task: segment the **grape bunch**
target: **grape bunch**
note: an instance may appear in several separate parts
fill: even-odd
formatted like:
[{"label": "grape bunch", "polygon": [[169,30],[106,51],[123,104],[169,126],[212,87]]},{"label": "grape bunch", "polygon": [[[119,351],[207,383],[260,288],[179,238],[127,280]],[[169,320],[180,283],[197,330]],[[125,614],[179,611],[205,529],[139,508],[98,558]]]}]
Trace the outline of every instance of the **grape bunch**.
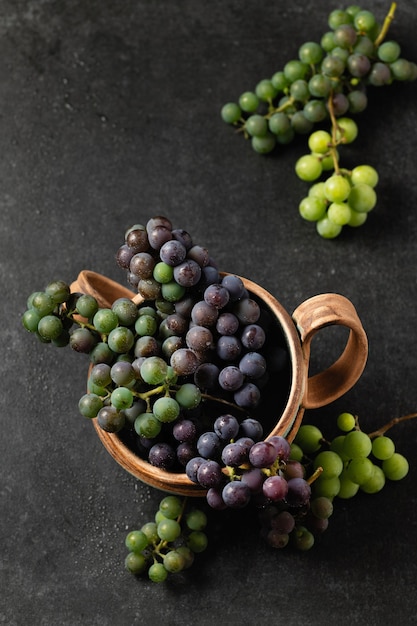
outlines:
[{"label": "grape bunch", "polygon": [[208,540],[206,532],[207,516],[202,509],[195,507],[187,507],[188,501],[169,494],[161,500],[153,521],[146,522],[138,529],[129,531],[125,539],[125,544],[129,552],[125,559],[125,566],[128,571],[136,575],[147,575],[152,582],[160,583],[166,580],[169,575],[181,572],[189,568],[194,563],[195,555],[202,552],[207,548]]},{"label": "grape bunch", "polygon": [[[298,135],[309,135],[308,143],[311,152],[299,158],[294,169],[298,177],[311,183],[328,174],[329,186],[335,186],[338,192],[313,185],[308,196],[301,201],[298,211],[305,220],[315,222],[317,233],[328,240],[338,236],[345,225],[357,227],[365,223],[368,214],[376,204],[375,187],[378,181],[378,175],[373,167],[361,164],[350,170],[340,167],[340,151],[342,146],[351,143],[357,137],[358,127],[351,117],[365,110],[368,105],[368,88],[389,85],[399,81],[414,81],[417,77],[417,64],[404,58],[399,43],[386,38],[397,5],[393,3],[383,23],[379,24],[374,14],[353,4],[345,10],[333,10],[328,17],[329,31],[325,32],[319,42],[308,41],[299,47],[297,58],[292,59],[271,77],[260,80],[253,90],[244,92],[236,102],[229,102],[221,108],[221,117],[225,122],[234,126],[250,142],[253,149],[260,154],[271,153],[276,147],[288,144]],[[321,125],[320,130],[314,130],[317,124]]]},{"label": "grape bunch", "polygon": [[183,230],[175,230],[167,218],[159,216],[148,220],[145,226],[136,224],[125,233],[125,242],[116,253],[117,263],[126,271],[129,284],[136,287],[140,301],[125,297],[117,298],[110,307],[101,307],[94,295],[72,292],[62,280],[47,285],[44,291],[30,294],[22,320],[25,327],[44,342],[62,346],[68,345],[77,352],[89,355],[90,367],[87,392],[79,399],[78,408],[83,417],[97,418],[98,425],[107,432],[118,433],[130,447],[153,465],[167,470],[182,469],[195,453],[195,442],[211,422],[210,404],[216,403],[245,415],[260,408],[272,373],[277,384],[281,373],[283,394],[287,387],[287,353],[281,336],[281,347],[276,340],[277,327],[268,311],[247,291],[241,278],[234,275],[220,275],[206,249],[193,243],[190,234]]}]

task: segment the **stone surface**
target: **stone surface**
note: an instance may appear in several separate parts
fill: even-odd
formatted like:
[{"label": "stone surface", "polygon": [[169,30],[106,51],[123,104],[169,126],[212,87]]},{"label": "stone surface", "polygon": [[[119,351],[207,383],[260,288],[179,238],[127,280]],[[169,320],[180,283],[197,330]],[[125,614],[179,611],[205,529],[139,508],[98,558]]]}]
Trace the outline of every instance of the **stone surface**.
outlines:
[{"label": "stone surface", "polygon": [[[309,554],[273,553],[259,540],[256,522],[240,513],[216,520],[211,532],[211,549],[187,575],[160,586],[137,580],[123,570],[125,532],[152,517],[160,495],[123,472],[104,450],[90,425],[78,415],[77,402],[86,385],[87,362],[77,354],[38,345],[19,325],[28,295],[56,277],[71,282],[83,268],[125,281],[113,258],[127,227],[162,212],[178,226],[190,231],[196,241],[208,247],[221,269],[249,277],[271,291],[290,313],[312,294],[340,292],[353,301],[369,337],[369,361],[361,380],[343,399],[305,416],[325,428],[344,409],[360,415],[365,431],[416,409],[417,189],[415,174],[416,82],[372,90],[368,110],[359,117],[360,138],[344,152],[348,167],[368,161],[380,172],[379,202],[367,225],[328,243],[298,216],[298,204],[308,188],[294,174],[294,161],[306,151],[304,137],[270,157],[259,156],[219,119],[220,107],[283,66],[306,40],[317,40],[327,28],[327,14],[336,5],[322,0],[262,5],[254,0],[170,1],[0,0],[0,173],[1,378],[0,421],[1,506],[0,623],[10,626],[32,623],[41,626],[132,626],[138,624],[200,625],[253,623],[320,626],[331,621],[348,626],[416,622],[416,541],[416,421],[396,427],[392,434],[398,447],[410,460],[410,474],[401,484],[389,484],[381,494],[338,503],[328,531]],[[413,28],[417,15],[414,4],[401,2],[391,31],[407,58],[417,59],[417,46]],[[333,351],[324,334],[313,350],[313,367],[322,368]],[[389,6],[385,1],[370,0],[366,6],[382,18]]]}]

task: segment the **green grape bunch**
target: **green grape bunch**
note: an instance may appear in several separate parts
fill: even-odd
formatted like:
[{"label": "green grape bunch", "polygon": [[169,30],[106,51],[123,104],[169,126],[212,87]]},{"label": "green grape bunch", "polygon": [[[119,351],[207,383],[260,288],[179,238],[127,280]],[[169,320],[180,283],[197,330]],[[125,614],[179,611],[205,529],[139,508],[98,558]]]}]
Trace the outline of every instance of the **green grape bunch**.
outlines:
[{"label": "green grape bunch", "polygon": [[[379,179],[375,168],[362,164],[350,171],[340,166],[340,152],[343,145],[352,143],[358,135],[358,127],[351,117],[364,111],[368,105],[367,88],[391,85],[396,82],[414,81],[417,77],[417,64],[404,58],[398,42],[386,39],[397,5],[393,2],[385,19],[380,25],[373,13],[356,5],[349,6],[346,10],[335,9],[328,16],[329,31],[325,32],[319,42],[309,41],[299,46],[298,57],[290,60],[271,77],[261,79],[253,90],[242,92],[237,102],[228,102],[221,108],[221,116],[224,122],[235,127],[250,143],[256,153],[267,154],[291,142],[298,135],[308,135],[309,154],[300,157],[295,166],[296,175],[303,181],[314,182],[328,174],[339,191],[326,193],[314,185],[298,207],[301,217],[310,222],[315,222],[318,234],[326,239],[333,239],[341,233],[343,226],[359,227],[366,222],[368,214],[376,205],[375,187]],[[317,124],[323,125],[330,124],[330,129],[314,130]]]}]

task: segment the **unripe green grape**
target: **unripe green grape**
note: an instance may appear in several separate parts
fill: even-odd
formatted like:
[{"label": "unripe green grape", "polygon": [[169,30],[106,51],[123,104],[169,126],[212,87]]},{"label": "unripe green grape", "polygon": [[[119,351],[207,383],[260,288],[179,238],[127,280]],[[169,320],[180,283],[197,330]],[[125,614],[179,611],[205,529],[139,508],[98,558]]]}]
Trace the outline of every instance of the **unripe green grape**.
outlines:
[{"label": "unripe green grape", "polygon": [[322,173],[322,166],[320,161],[318,158],[311,155],[304,155],[298,159],[295,166],[295,170],[297,175],[301,180],[308,181],[313,181],[320,177]]},{"label": "unripe green grape", "polygon": [[347,96],[349,105],[349,110],[348,108],[349,113],[356,114],[361,112],[365,110],[368,103],[368,99],[366,93],[358,90],[355,90],[350,92]]},{"label": "unripe green grape", "polygon": [[236,124],[240,120],[242,113],[240,107],[235,103],[231,102],[224,105],[221,110],[221,116],[224,122],[231,124]]},{"label": "unripe green grape", "polygon": [[80,412],[83,416],[91,419],[96,417],[99,411],[103,406],[103,401],[101,397],[93,393],[83,394],[78,403],[78,407]]},{"label": "unripe green grape", "polygon": [[355,496],[359,490],[359,485],[351,480],[350,480],[345,469],[339,477],[340,483],[340,487],[339,491],[337,495],[340,498],[345,499],[349,499]]},{"label": "unripe green grape", "polygon": [[[320,158],[322,166],[323,172],[333,170],[335,169],[335,158],[337,163],[339,160],[339,154],[337,150],[336,149],[333,153],[326,156],[320,154]],[[316,156],[318,154],[316,153],[312,153]]]},{"label": "unripe green grape", "polygon": [[350,461],[346,471],[347,476],[351,481],[360,485],[365,483],[372,477],[373,471],[373,464],[370,459],[365,457],[359,458],[354,458]]},{"label": "unripe green grape", "polygon": [[139,530],[133,530],[128,533],[125,539],[125,544],[128,550],[135,553],[141,553],[149,544],[148,538],[143,531]]},{"label": "unripe green grape", "polygon": [[175,398],[179,405],[183,408],[187,409],[191,409],[195,408],[200,404],[201,400],[201,391],[195,384],[191,383],[185,383],[176,391]]},{"label": "unripe green grape", "polygon": [[312,548],[315,540],[313,535],[306,527],[298,525],[291,534],[293,544],[297,549],[302,551],[306,551]]},{"label": "unripe green grape", "polygon": [[371,494],[381,491],[385,484],[385,475],[382,469],[378,465],[373,465],[373,472],[371,478],[366,482],[360,486],[361,490],[366,493]]},{"label": "unripe green grape", "polygon": [[369,456],[372,450],[372,442],[368,435],[360,430],[355,430],[348,433],[345,437],[343,447],[344,454],[350,459],[359,458],[363,458]]},{"label": "unripe green grape", "polygon": [[58,338],[61,334],[63,330],[63,326],[62,322],[60,318],[54,315],[46,315],[40,319],[38,325],[37,329],[40,336],[44,339],[50,341]]},{"label": "unripe green grape", "polygon": [[195,531],[202,531],[207,525],[207,517],[203,510],[198,509],[194,509],[187,514],[186,519],[186,524],[189,529]]},{"label": "unripe green grape", "polygon": [[138,316],[138,309],[136,304],[130,299],[126,297],[122,297],[115,300],[112,305],[111,309],[117,315],[119,323],[124,326],[130,326],[134,324]]},{"label": "unripe green grape", "polygon": [[382,61],[386,63],[392,63],[396,61],[400,57],[401,51],[400,45],[395,41],[385,41],[378,46],[377,52],[378,58]]},{"label": "unripe green grape", "polygon": [[157,531],[159,538],[165,541],[172,542],[176,540],[180,536],[181,532],[181,527],[179,522],[175,520],[171,519],[165,518],[157,524]]},{"label": "unripe green grape", "polygon": [[340,430],[344,432],[348,432],[352,430],[355,426],[356,422],[354,415],[348,412],[344,412],[339,414],[337,418],[337,425]]},{"label": "unripe green grape", "polygon": [[319,44],[315,42],[309,41],[301,45],[298,52],[299,57],[302,62],[310,65],[314,65],[318,64],[321,60],[323,56],[323,50]]},{"label": "unripe green grape", "polygon": [[311,96],[325,98],[329,95],[332,88],[332,83],[330,79],[322,74],[315,74],[309,79],[308,86]]},{"label": "unripe green grape", "polygon": [[256,85],[255,90],[256,95],[260,100],[268,102],[277,96],[277,91],[273,84],[271,80],[267,79],[263,79]]},{"label": "unripe green grape", "polygon": [[158,322],[154,316],[146,315],[140,315],[135,323],[135,332],[140,336],[154,336],[158,328]]},{"label": "unripe green grape", "polygon": [[319,235],[325,239],[333,239],[340,235],[342,231],[342,226],[338,225],[331,221],[327,216],[316,222],[316,229]]},{"label": "unripe green grape", "polygon": [[169,423],[177,419],[180,411],[180,407],[177,401],[170,397],[166,396],[157,399],[154,403],[153,408],[153,412],[156,418],[160,421],[164,423]]},{"label": "unripe green grape", "polygon": [[145,572],[147,567],[147,562],[145,556],[139,553],[131,552],[125,557],[125,566],[128,571],[133,574],[137,575],[141,574]]},{"label": "unripe green grape", "polygon": [[159,583],[164,582],[168,576],[168,572],[162,563],[157,562],[152,564],[149,568],[148,573],[149,578],[152,582]]},{"label": "unripe green grape", "polygon": [[383,461],[382,465],[382,469],[386,477],[391,480],[395,481],[403,479],[408,473],[409,469],[409,464],[406,458],[400,453],[394,452],[394,454],[389,458]]},{"label": "unripe green grape", "polygon": [[108,345],[112,351],[118,354],[124,354],[128,353],[133,346],[135,342],[135,338],[133,333],[128,327],[120,326],[110,331],[108,338]]},{"label": "unripe green grape", "polygon": [[156,356],[152,356],[147,358],[141,365],[140,370],[140,375],[143,380],[147,383],[153,385],[157,385],[163,382],[166,376],[168,367],[166,362],[161,358]]},{"label": "unripe green grape", "polygon": [[183,505],[182,501],[178,496],[170,495],[165,497],[161,500],[159,505],[159,509],[167,519],[175,519],[179,517],[182,511]]},{"label": "unripe green grape", "polygon": [[334,174],[328,178],[325,182],[324,187],[325,194],[327,199],[331,202],[343,202],[347,199],[349,195],[351,190],[351,186],[348,180],[342,175],[338,174]]},{"label": "unripe green grape", "polygon": [[279,144],[286,145],[290,143],[294,140],[295,133],[294,129],[290,126],[289,130],[284,133],[277,135],[277,143]]},{"label": "unripe green grape", "polygon": [[376,20],[374,14],[367,10],[363,10],[356,13],[354,17],[354,24],[358,31],[365,33],[369,33],[374,28],[376,24]]},{"label": "unripe green grape", "polygon": [[195,553],[201,553],[206,549],[208,544],[208,540],[207,536],[204,532],[200,531],[192,531],[189,535],[187,541],[187,546]]},{"label": "unripe green grape", "polygon": [[311,511],[314,515],[316,517],[320,519],[328,519],[333,513],[333,504],[330,499],[323,496],[319,496],[312,499],[310,505]]},{"label": "unripe green grape", "polygon": [[111,403],[115,408],[120,410],[122,409],[126,409],[131,407],[133,402],[133,395],[130,389],[126,387],[119,387],[114,389],[111,395]]},{"label": "unripe green grape", "polygon": [[58,280],[49,283],[45,289],[45,293],[52,297],[53,301],[57,304],[67,302],[70,296],[70,286],[62,280]]},{"label": "unripe green grape", "polygon": [[415,75],[415,70],[413,67],[414,64],[407,60],[402,58],[397,59],[397,60],[390,64],[390,69],[393,76],[396,80],[403,81],[411,80]]},{"label": "unripe green grape", "polygon": [[304,454],[304,453],[301,447],[297,444],[293,442],[292,442],[290,446],[290,454],[289,459],[301,462],[303,458]]},{"label": "unripe green grape", "polygon": [[186,290],[184,286],[180,285],[174,280],[170,281],[170,282],[162,284],[161,290],[162,296],[165,300],[171,303],[173,302],[177,302],[182,299],[185,294]]},{"label": "unripe green grape", "polygon": [[329,14],[328,19],[328,23],[329,27],[333,30],[344,24],[348,24],[352,23],[352,16],[346,11],[339,9],[335,9]]},{"label": "unripe green grape", "polygon": [[159,542],[159,537],[157,531],[157,524],[154,522],[147,522],[142,526],[140,530],[145,534],[148,539],[148,541],[150,544]]},{"label": "unripe green grape", "polygon": [[271,81],[277,92],[284,92],[285,89],[289,86],[289,82],[283,71],[278,71],[272,76]]},{"label": "unripe green grape", "polygon": [[346,65],[344,61],[340,58],[331,54],[326,56],[323,60],[321,64],[321,72],[326,76],[333,78],[337,78],[341,76],[345,70]]},{"label": "unripe green grape", "polygon": [[36,292],[30,296],[28,300],[28,309],[34,308],[41,317],[51,314],[55,308],[56,304],[53,298],[48,294],[44,292]]},{"label": "unripe green grape", "polygon": [[310,133],[313,127],[313,123],[305,116],[303,111],[296,111],[291,117],[291,125],[295,132],[299,134],[305,134]]},{"label": "unripe green grape", "polygon": [[320,42],[321,47],[325,50],[325,52],[329,53],[336,45],[334,38],[334,31],[329,31],[325,33],[322,35]]},{"label": "unripe green grape", "polygon": [[183,570],[185,566],[185,558],[181,553],[176,550],[170,550],[163,558],[163,564],[166,570],[171,573],[175,573],[179,572]]},{"label": "unripe green grape", "polygon": [[370,211],[375,207],[377,201],[377,197],[376,193],[372,187],[366,184],[359,184],[352,187],[348,199],[349,206],[355,211],[368,213]]},{"label": "unripe green grape", "polygon": [[307,424],[302,424],[299,429],[293,442],[298,445],[303,451],[306,455],[316,452],[320,447],[323,441],[323,436],[320,430],[315,425]]},{"label": "unripe green grape", "polygon": [[375,53],[375,46],[373,41],[368,35],[364,35],[360,34],[354,47],[353,48],[353,52],[359,54],[363,54],[369,58],[374,57]]},{"label": "unripe green grape", "polygon": [[82,294],[78,299],[76,303],[76,309],[79,314],[83,317],[88,319],[93,318],[99,307],[97,300],[92,296],[88,294]]},{"label": "unripe green grape", "polygon": [[378,459],[383,461],[388,459],[394,454],[395,450],[395,445],[392,439],[386,436],[379,436],[372,440],[372,454]]},{"label": "unripe green grape", "polygon": [[328,112],[325,103],[321,100],[316,99],[312,99],[306,103],[303,109],[303,113],[307,119],[314,123],[317,123],[322,121],[328,117]]},{"label": "unripe green grape", "polygon": [[313,466],[316,471],[320,466],[323,470],[321,476],[326,479],[331,478],[338,477],[341,473],[343,469],[343,462],[339,455],[335,452],[330,450],[326,450],[321,452],[315,457]]},{"label": "unripe green grape", "polygon": [[38,329],[38,325],[41,318],[39,314],[34,308],[26,310],[22,317],[22,324],[29,332],[36,333]]},{"label": "unripe green grape", "polygon": [[368,215],[367,213],[362,213],[352,210],[351,211],[351,217],[347,225],[353,227],[357,227],[361,226],[366,222]]},{"label": "unripe green grape", "polygon": [[320,182],[316,183],[311,186],[308,193],[308,196],[320,198],[326,201],[327,202],[324,191],[324,182]]},{"label": "unripe green grape", "polygon": [[98,310],[95,314],[93,318],[93,325],[99,333],[109,334],[118,324],[118,318],[116,313],[109,308],[103,308]]},{"label": "unripe green grape", "polygon": [[142,413],[137,416],[134,422],[134,430],[139,436],[144,437],[148,439],[152,439],[158,436],[161,431],[162,423],[158,420],[154,414],[150,412],[145,412],[147,413]]},{"label": "unripe green grape", "polygon": [[326,212],[327,204],[325,200],[321,198],[312,196],[308,196],[303,198],[299,205],[299,212],[302,218],[308,221],[316,221],[320,219],[324,216]]},{"label": "unripe green grape", "polygon": [[245,125],[245,129],[250,136],[254,136],[261,137],[266,135],[268,128],[268,124],[266,119],[262,116],[258,114],[254,114],[247,118]]},{"label": "unripe green grape", "polygon": [[260,137],[254,135],[251,139],[251,143],[253,150],[259,154],[267,154],[273,151],[276,145],[276,139],[271,132],[266,134],[267,135]]},{"label": "unripe green grape", "polygon": [[334,451],[335,452],[339,455],[343,462],[349,460],[345,453],[344,452],[344,445],[345,435],[339,435],[332,439],[332,440],[330,444],[330,450]]},{"label": "unripe green grape", "polygon": [[284,133],[291,129],[290,119],[285,113],[281,112],[277,112],[270,117],[268,121],[269,130],[276,135],[279,135]]},{"label": "unripe green grape", "polygon": [[299,79],[304,79],[307,74],[309,70],[309,65],[299,60],[293,59],[286,63],[283,69],[284,74],[287,80],[291,83]]},{"label": "unripe green grape", "polygon": [[312,483],[312,489],[315,498],[320,496],[332,499],[337,496],[340,490],[340,480],[338,476],[330,478],[320,477]]},{"label": "unripe green grape", "polygon": [[348,224],[350,220],[351,216],[351,210],[349,206],[345,203],[334,203],[336,202],[330,204],[327,211],[328,218],[335,224],[342,226]]},{"label": "unripe green grape", "polygon": [[153,270],[153,275],[154,279],[161,283],[168,283],[173,280],[173,267],[161,261],[156,264]]},{"label": "unripe green grape", "polygon": [[188,569],[193,564],[194,560],[194,553],[186,546],[180,546],[176,548],[176,551],[181,554],[184,558],[184,569]]},{"label": "unripe green grape", "polygon": [[259,98],[254,92],[248,91],[240,95],[239,101],[239,105],[242,110],[248,113],[254,113],[257,109],[259,105]]},{"label": "unripe green grape", "polygon": [[98,342],[93,348],[90,353],[90,361],[93,363],[112,363],[114,359],[114,354],[111,350],[106,342]]},{"label": "unripe green grape", "polygon": [[351,180],[353,185],[366,184],[373,188],[378,184],[379,177],[377,172],[372,166],[366,165],[359,165],[354,168],[351,173]]},{"label": "unripe green grape", "polygon": [[352,143],[356,138],[358,134],[358,127],[355,121],[350,118],[344,117],[340,117],[337,121],[337,125],[336,138],[346,144]]},{"label": "unripe green grape", "polygon": [[310,94],[308,84],[304,79],[298,79],[291,84],[290,89],[290,96],[296,100],[302,102],[306,102],[309,98]]},{"label": "unripe green grape", "polygon": [[308,140],[308,145],[311,151],[317,153],[324,154],[328,151],[330,146],[332,142],[332,138],[330,134],[326,131],[322,130],[317,130],[311,134]]}]

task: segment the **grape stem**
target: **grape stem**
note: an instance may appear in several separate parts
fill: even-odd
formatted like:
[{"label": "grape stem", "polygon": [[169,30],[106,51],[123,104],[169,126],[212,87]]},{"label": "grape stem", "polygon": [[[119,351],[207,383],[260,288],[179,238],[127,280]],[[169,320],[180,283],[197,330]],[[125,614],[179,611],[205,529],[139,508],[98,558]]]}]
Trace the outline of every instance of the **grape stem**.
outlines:
[{"label": "grape stem", "polygon": [[395,11],[397,7],[397,3],[393,2],[387,15],[385,18],[383,25],[379,34],[377,38],[374,43],[376,48],[382,43],[385,38],[387,33],[394,18]]},{"label": "grape stem", "polygon": [[417,413],[411,413],[404,416],[394,418],[384,425],[378,429],[368,434],[371,439],[375,438],[379,436],[383,436],[388,430],[399,423],[412,419],[417,417]]}]

